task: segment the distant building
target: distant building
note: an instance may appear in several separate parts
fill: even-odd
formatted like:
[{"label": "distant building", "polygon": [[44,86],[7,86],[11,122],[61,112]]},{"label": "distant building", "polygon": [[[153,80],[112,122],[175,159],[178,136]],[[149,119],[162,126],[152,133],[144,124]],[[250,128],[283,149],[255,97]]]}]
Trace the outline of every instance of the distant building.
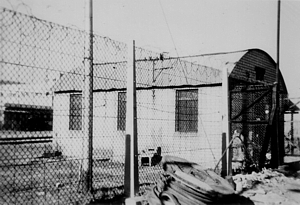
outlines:
[{"label": "distant building", "polygon": [[0,93],[1,97],[0,104],[0,130],[25,131],[48,131],[52,130],[53,113],[52,106],[52,98],[51,93],[42,86],[35,84],[29,84],[13,82],[3,81],[0,84]]}]

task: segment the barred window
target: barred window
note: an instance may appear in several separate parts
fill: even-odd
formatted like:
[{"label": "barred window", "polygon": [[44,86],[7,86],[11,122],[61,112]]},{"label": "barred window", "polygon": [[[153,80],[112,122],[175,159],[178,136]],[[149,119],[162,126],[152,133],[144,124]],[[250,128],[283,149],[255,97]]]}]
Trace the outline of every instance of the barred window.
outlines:
[{"label": "barred window", "polygon": [[175,126],[175,130],[179,132],[197,132],[198,130],[198,92],[197,88],[192,90],[177,90],[176,93],[176,101]]},{"label": "barred window", "polygon": [[80,94],[71,94],[70,97],[70,107],[69,124],[69,130],[82,130],[82,95]]},{"label": "barred window", "polygon": [[125,131],[126,127],[126,93],[124,92],[119,92],[118,95],[118,109],[117,126],[117,130],[120,130]]}]

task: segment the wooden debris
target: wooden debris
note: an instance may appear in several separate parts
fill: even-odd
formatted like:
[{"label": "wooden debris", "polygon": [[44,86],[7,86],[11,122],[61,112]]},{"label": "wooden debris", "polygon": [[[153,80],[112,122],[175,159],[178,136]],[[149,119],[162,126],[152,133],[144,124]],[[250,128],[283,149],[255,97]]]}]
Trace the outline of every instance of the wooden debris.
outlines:
[{"label": "wooden debris", "polygon": [[234,176],[233,177],[234,182],[239,186],[241,185],[243,189],[248,189],[252,188],[255,184],[260,183],[270,183],[270,179],[274,177],[285,177],[283,174],[276,171],[273,171],[269,169],[264,169],[260,172],[256,173],[257,172],[253,172],[250,174],[238,174]]},{"label": "wooden debris", "polygon": [[236,192],[242,196],[248,198],[256,204],[268,204],[273,205],[277,204],[286,205],[293,205],[300,204],[300,199],[299,195],[300,187],[300,179],[295,177],[288,177],[282,173],[276,170],[264,169],[260,172],[253,172],[250,174],[238,174],[232,177],[236,186]]}]

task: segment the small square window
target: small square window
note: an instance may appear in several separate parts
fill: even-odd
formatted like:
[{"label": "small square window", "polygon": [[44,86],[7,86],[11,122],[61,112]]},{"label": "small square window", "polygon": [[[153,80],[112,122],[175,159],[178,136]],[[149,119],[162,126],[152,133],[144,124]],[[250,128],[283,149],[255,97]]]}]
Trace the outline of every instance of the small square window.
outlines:
[{"label": "small square window", "polygon": [[255,67],[256,76],[256,80],[263,81],[264,81],[265,71],[266,70],[260,67]]}]

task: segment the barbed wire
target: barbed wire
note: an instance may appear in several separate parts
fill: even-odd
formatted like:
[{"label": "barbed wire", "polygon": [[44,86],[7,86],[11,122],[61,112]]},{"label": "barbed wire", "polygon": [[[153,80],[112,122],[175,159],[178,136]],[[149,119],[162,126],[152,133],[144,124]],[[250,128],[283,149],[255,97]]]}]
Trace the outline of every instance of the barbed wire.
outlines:
[{"label": "barbed wire", "polygon": [[[47,42],[49,40],[48,46],[44,48],[40,46],[32,45],[29,43],[25,46],[32,49],[41,48],[50,58],[55,52],[55,55],[64,55],[65,57],[77,59],[77,64],[82,63],[82,56],[84,52],[84,40],[87,34],[81,31],[58,25],[40,20],[31,16],[25,15],[26,21],[22,24],[30,23],[31,26],[21,27],[21,31],[20,36],[23,36],[23,38],[32,37],[31,34],[38,33],[42,30],[43,35],[36,35],[41,37],[35,41]],[[95,56],[93,60],[106,63],[108,59],[115,59],[117,56],[123,63],[126,58],[126,44],[114,41],[108,38],[94,35],[95,51],[94,50]],[[186,81],[198,81],[198,83],[206,83],[210,80],[200,80],[196,78],[187,76],[193,72],[197,71],[200,75],[217,77],[221,72],[213,68],[210,69],[208,66],[202,67],[193,63],[192,64],[186,61],[179,60],[178,62],[174,61],[171,66],[174,65],[185,70],[184,74]],[[154,56],[159,56],[160,54],[140,48],[137,48],[137,56],[151,60],[155,58]],[[71,66],[73,63],[67,66],[68,68],[61,69],[55,68],[50,68],[49,63],[45,63],[43,69],[48,69],[48,71],[58,71],[65,74],[74,72],[74,68],[77,65]],[[158,74],[161,76],[166,75],[169,80],[174,77],[178,78],[182,77],[182,75],[163,70]],[[59,45],[56,48],[49,45],[55,41],[60,44],[68,43],[72,45],[77,45],[76,49],[67,49]],[[9,13],[13,13],[11,20],[21,15],[8,10]],[[12,20],[8,23],[3,22],[4,26],[12,26]],[[139,67],[137,68],[150,71],[150,67]],[[16,59],[14,65],[22,65],[19,60]],[[21,37],[19,37],[12,42],[19,43]],[[125,82],[125,79],[121,80],[111,78],[111,80]],[[36,64],[37,58],[35,55],[32,64]],[[38,67],[33,65],[27,65],[31,63],[29,61],[25,66]],[[143,86],[147,86],[147,84],[148,83],[139,83]],[[94,78],[101,78],[97,74]],[[77,53],[73,50],[80,50]],[[57,64],[60,63],[62,59],[57,62]],[[52,67],[56,67],[56,63]],[[211,74],[207,74],[209,70]],[[153,83],[149,83],[149,87]],[[41,24],[37,23],[41,21]],[[119,62],[117,59],[115,62]],[[101,51],[98,55],[97,53]]]}]

